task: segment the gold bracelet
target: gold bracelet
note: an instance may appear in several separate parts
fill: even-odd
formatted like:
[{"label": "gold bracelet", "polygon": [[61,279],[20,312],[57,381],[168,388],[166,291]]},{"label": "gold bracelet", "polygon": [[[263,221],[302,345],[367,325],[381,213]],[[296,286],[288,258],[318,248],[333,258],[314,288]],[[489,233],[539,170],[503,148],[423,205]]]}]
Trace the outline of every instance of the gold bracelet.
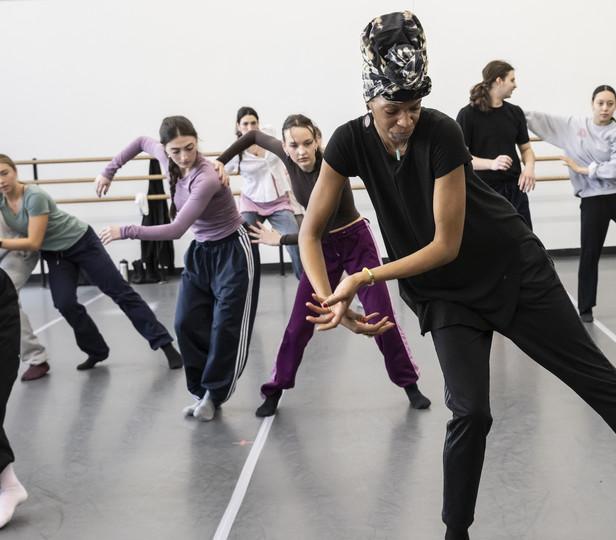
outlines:
[{"label": "gold bracelet", "polygon": [[368,286],[373,286],[375,283],[375,277],[372,271],[366,267],[362,267],[362,272],[366,272],[368,275],[370,281],[369,282],[367,285]]}]

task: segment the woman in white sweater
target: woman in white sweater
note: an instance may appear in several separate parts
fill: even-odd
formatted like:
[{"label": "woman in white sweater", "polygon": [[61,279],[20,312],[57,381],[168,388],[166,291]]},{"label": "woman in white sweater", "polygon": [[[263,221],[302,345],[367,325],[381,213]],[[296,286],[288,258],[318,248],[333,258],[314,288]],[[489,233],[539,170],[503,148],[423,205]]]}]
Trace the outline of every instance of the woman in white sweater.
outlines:
[{"label": "woman in white sweater", "polygon": [[581,319],[585,322],[593,322],[592,309],[596,304],[599,259],[610,221],[616,221],[616,120],[614,116],[616,109],[616,92],[611,86],[601,85],[595,89],[592,95],[592,117],[581,118],[556,116],[535,112],[525,112],[529,129],[546,141],[564,150],[563,163],[569,167],[571,182],[576,196],[581,198],[581,248],[578,278],[578,307]]}]

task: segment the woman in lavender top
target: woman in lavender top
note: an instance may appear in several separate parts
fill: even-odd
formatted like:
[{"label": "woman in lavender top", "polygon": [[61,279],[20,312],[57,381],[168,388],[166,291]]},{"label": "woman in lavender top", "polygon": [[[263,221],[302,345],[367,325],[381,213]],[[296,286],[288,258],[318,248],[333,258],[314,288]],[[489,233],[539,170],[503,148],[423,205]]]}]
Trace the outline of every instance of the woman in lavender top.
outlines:
[{"label": "woman in lavender top", "polygon": [[158,159],[170,182],[172,223],[155,226],[109,226],[99,234],[104,244],[120,239],[165,240],[179,239],[190,227],[195,237],[186,253],[176,309],[175,328],[184,364],[188,389],[197,401],[183,410],[185,415],[207,421],[214,419],[216,409],[231,397],[245,365],[257,306],[260,272],[258,251],[253,247],[229,187],[220,181],[215,167],[198,152],[198,135],[191,122],[182,115],[164,118],[159,131],[160,142],[147,137],[139,137],[115,157],[96,180],[98,196],[106,193],[117,170],[142,151]]},{"label": "woman in lavender top", "polygon": [[563,163],[570,168],[570,176],[575,196],[581,199],[580,209],[581,223],[581,247],[578,278],[578,307],[581,319],[585,322],[593,322],[592,309],[596,304],[598,277],[598,264],[610,221],[616,221],[616,122],[614,115],[616,108],[616,92],[611,86],[601,85],[595,89],[592,95],[592,117],[579,118],[558,116],[531,111],[526,112],[528,127],[546,141],[564,149]]}]

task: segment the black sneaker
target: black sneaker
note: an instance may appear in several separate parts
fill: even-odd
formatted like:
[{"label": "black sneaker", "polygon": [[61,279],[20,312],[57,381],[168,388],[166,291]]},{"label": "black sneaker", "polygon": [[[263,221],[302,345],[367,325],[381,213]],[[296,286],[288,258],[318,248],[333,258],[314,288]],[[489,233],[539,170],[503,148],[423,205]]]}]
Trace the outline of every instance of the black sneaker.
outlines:
[{"label": "black sneaker", "polygon": [[105,358],[98,358],[88,357],[85,361],[80,364],[79,363],[76,367],[77,370],[88,370],[94,368],[96,364],[105,360],[107,359]]},{"label": "black sneaker", "polygon": [[594,320],[593,316],[592,309],[588,310],[580,313],[580,318],[583,322],[588,323],[592,323]]},{"label": "black sneaker", "polygon": [[278,403],[282,395],[282,390],[281,390],[270,396],[267,396],[265,400],[261,406],[255,411],[256,417],[266,417],[274,415],[277,409]]}]

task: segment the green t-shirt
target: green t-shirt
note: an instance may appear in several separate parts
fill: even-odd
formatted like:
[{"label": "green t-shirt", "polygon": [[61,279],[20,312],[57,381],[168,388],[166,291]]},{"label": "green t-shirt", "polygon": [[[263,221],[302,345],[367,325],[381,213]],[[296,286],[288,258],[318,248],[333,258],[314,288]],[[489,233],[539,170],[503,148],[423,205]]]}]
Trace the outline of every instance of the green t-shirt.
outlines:
[{"label": "green t-shirt", "polygon": [[0,196],[0,210],[8,227],[12,229],[21,235],[27,236],[29,219],[30,216],[48,215],[48,223],[47,228],[41,249],[47,251],[64,251],[74,245],[87,231],[88,225],[75,217],[60,210],[51,196],[38,187],[30,185],[25,189],[22,206],[16,214],[7,206],[4,196]]}]

